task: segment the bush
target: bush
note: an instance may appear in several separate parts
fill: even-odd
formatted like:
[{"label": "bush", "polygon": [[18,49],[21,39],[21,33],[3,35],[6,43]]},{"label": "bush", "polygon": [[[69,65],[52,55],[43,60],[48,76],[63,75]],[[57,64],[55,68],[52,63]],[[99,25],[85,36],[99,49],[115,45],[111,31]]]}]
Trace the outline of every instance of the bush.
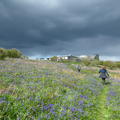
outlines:
[{"label": "bush", "polygon": [[4,60],[7,55],[7,51],[3,48],[0,48],[0,60]]},{"label": "bush", "polygon": [[119,68],[120,68],[120,62],[116,62],[116,67]]},{"label": "bush", "polygon": [[8,49],[0,48],[0,60],[4,60],[6,57],[11,58],[21,58],[22,56],[22,54],[19,50],[15,49]]},{"label": "bush", "polygon": [[94,60],[90,62],[92,63],[89,65],[94,66],[99,66],[100,65],[100,61],[98,60]]},{"label": "bush", "polygon": [[86,59],[85,59],[81,61],[83,62],[82,63],[87,66],[91,64],[91,61]]},{"label": "bush", "polygon": [[109,61],[105,61],[103,65],[109,67],[111,69],[115,68],[116,66],[117,65],[113,62]]},{"label": "bush", "polygon": [[99,64],[101,66],[105,66],[111,69],[118,67],[117,66],[116,62],[108,61],[100,61]]},{"label": "bush", "polygon": [[54,56],[50,59],[53,61],[57,61],[57,56]]},{"label": "bush", "polygon": [[10,49],[8,50],[7,51],[7,56],[10,58],[19,58],[23,55],[22,54],[19,50],[15,49]]}]

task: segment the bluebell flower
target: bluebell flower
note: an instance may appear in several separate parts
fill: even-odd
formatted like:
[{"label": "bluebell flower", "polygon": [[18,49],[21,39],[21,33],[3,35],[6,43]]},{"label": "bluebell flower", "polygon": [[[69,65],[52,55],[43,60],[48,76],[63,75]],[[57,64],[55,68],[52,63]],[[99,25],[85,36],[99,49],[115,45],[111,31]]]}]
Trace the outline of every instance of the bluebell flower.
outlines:
[{"label": "bluebell flower", "polygon": [[0,104],[5,103],[7,103],[6,98],[7,97],[3,97],[1,98],[0,99]]},{"label": "bluebell flower", "polygon": [[52,114],[56,114],[55,113],[53,109],[50,109],[50,111]]},{"label": "bluebell flower", "polygon": [[34,101],[34,98],[32,97],[29,98],[30,101]]},{"label": "bluebell flower", "polygon": [[88,107],[93,106],[93,103],[88,103],[86,106]]},{"label": "bluebell flower", "polygon": [[84,112],[82,109],[78,109],[76,110],[82,113]]},{"label": "bluebell flower", "polygon": [[5,103],[7,102],[4,100],[0,100],[0,104]]},{"label": "bluebell flower", "polygon": [[88,99],[88,97],[83,95],[80,95],[81,98]]},{"label": "bluebell flower", "polygon": [[72,109],[71,107],[71,111],[74,112],[77,110],[73,107]]},{"label": "bluebell flower", "polygon": [[82,100],[77,103],[80,105],[84,104],[84,101]]},{"label": "bluebell flower", "polygon": [[55,105],[53,104],[49,104],[49,107],[53,107]]},{"label": "bluebell flower", "polygon": [[108,93],[112,96],[115,96],[117,94],[113,91],[111,91]]},{"label": "bluebell flower", "polygon": [[49,104],[47,107],[47,105],[42,108],[46,110],[47,110],[53,107],[54,104]]},{"label": "bluebell flower", "polygon": [[110,95],[109,97],[108,95],[107,100],[110,101],[111,99]]}]

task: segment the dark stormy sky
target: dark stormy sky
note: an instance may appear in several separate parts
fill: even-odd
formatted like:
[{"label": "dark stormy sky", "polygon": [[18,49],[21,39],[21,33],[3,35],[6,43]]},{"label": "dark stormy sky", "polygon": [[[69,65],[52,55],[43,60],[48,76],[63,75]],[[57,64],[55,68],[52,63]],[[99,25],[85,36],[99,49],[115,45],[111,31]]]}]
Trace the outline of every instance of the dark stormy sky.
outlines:
[{"label": "dark stormy sky", "polygon": [[0,0],[0,47],[9,48],[16,48],[22,51],[25,55],[32,56],[43,56],[62,55],[73,54],[71,55],[94,54],[99,53],[100,55],[109,57],[112,56],[119,58],[120,52],[120,0]]}]

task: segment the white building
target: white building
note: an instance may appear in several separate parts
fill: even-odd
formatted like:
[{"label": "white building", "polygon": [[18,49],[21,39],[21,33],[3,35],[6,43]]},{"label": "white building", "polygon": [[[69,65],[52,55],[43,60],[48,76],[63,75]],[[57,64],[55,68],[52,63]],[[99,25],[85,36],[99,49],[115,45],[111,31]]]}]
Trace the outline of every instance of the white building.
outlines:
[{"label": "white building", "polygon": [[82,60],[83,59],[94,60],[95,58],[95,56],[82,55],[78,56],[76,56]]}]

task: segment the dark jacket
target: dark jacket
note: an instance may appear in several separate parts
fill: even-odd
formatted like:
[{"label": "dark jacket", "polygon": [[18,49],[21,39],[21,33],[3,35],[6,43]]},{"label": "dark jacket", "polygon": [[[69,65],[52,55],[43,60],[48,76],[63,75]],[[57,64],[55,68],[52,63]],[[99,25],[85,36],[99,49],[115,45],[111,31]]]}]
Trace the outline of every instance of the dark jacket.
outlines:
[{"label": "dark jacket", "polygon": [[109,76],[109,75],[106,69],[101,69],[99,70],[100,76],[98,77],[103,78],[108,78]]},{"label": "dark jacket", "polygon": [[78,64],[77,69],[80,70],[81,70],[81,68]]}]

